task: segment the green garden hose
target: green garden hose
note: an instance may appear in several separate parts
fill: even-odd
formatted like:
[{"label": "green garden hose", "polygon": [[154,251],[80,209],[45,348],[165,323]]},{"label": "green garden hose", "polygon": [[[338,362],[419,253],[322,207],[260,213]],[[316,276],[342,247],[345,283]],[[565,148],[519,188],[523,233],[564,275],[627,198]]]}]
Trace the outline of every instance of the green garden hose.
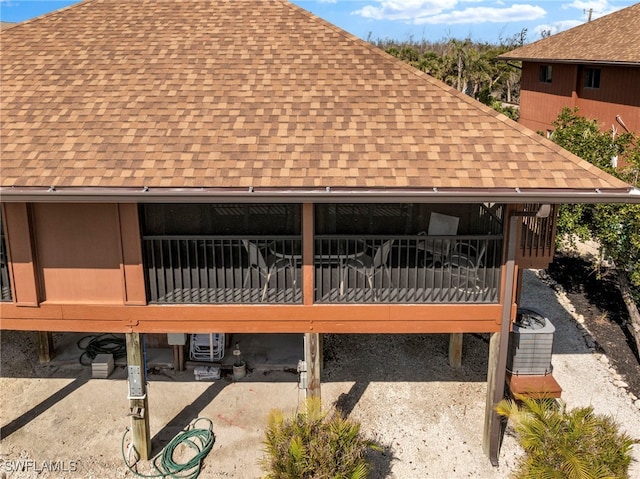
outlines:
[{"label": "green garden hose", "polygon": [[[125,450],[125,439],[130,429],[126,429],[122,439],[121,447],[123,460],[128,469],[138,477],[151,478],[196,479],[201,472],[202,462],[212,448],[216,438],[213,433],[213,422],[207,418],[197,418],[187,429],[182,431],[171,440],[163,450],[152,459],[152,463],[157,473],[148,475],[138,473],[129,462]],[[187,461],[183,463],[177,462],[173,457],[175,452],[181,445],[185,445],[197,452]],[[208,423],[208,428],[198,428],[194,427],[200,420]]]},{"label": "green garden hose", "polygon": [[[81,355],[79,360],[82,365],[90,365],[93,359],[99,354],[113,354],[114,361],[115,360],[126,356],[126,344],[124,339],[111,334],[105,334],[103,335],[90,335],[82,337],[77,343],[78,348],[84,351]],[[87,357],[90,362],[85,362],[85,357]]]}]

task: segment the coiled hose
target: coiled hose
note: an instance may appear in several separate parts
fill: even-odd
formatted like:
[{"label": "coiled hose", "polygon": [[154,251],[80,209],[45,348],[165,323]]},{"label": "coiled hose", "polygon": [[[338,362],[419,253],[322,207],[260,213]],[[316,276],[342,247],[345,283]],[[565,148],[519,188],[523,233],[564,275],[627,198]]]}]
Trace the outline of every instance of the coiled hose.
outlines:
[{"label": "coiled hose", "polygon": [[[196,479],[200,474],[202,467],[202,462],[214,445],[215,439],[212,420],[206,418],[198,418],[185,430],[181,432],[172,439],[163,450],[152,459],[152,463],[157,474],[144,475],[134,470],[133,465],[129,464],[125,450],[125,439],[129,430],[127,427],[123,436],[121,446],[123,459],[128,469],[138,477],[149,478],[157,478]],[[187,461],[183,463],[177,462],[174,458],[174,453],[181,445],[185,445],[197,452]],[[208,428],[196,428],[196,424],[201,421],[208,423]]]},{"label": "coiled hose", "polygon": [[114,361],[126,356],[126,343],[124,339],[111,334],[105,334],[103,335],[90,335],[82,337],[77,343],[78,348],[84,351],[81,355],[79,360],[82,365],[89,366],[98,354],[113,354]]}]

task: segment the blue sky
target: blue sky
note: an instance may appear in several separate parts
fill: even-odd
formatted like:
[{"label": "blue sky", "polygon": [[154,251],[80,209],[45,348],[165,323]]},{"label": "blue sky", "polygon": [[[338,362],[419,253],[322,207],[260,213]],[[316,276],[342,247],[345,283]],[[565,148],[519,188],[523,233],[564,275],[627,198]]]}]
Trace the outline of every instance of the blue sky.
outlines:
[{"label": "blue sky", "polygon": [[[568,1],[546,0],[378,0],[293,0],[294,3],[363,39],[426,40],[435,41],[453,38],[463,39],[468,37],[474,40],[496,43],[519,33],[523,28],[527,29],[527,42],[539,40],[541,30],[549,30],[553,33],[587,22],[590,10],[593,19],[633,4],[636,0],[578,0]],[[77,2],[79,0],[0,0],[0,20],[11,22],[26,20]]]}]

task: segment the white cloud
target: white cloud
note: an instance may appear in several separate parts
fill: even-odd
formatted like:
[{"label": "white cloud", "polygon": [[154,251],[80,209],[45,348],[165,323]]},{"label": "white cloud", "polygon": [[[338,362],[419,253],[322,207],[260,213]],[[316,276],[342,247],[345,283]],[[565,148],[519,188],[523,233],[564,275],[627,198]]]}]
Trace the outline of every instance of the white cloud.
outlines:
[{"label": "white cloud", "polygon": [[581,10],[586,10],[593,9],[593,11],[602,11],[609,10],[610,8],[608,0],[574,0],[573,2],[563,6],[563,8],[573,8]]},{"label": "white cloud", "polygon": [[414,19],[412,23],[417,24],[464,24],[497,23],[527,21],[538,19],[546,16],[546,11],[542,8],[538,6],[528,5],[520,5],[516,4],[506,8],[482,7],[474,7],[448,13],[437,14],[432,16],[423,16]]},{"label": "white cloud", "polygon": [[[544,24],[538,25],[532,29],[532,33],[534,33],[537,37],[541,37],[543,32],[550,32],[552,35],[557,33],[574,27],[580,25],[584,23],[584,21],[574,20],[567,20],[555,22],[551,24]],[[534,40],[539,38],[535,38]]]},{"label": "white cloud", "polygon": [[401,20],[410,21],[414,19],[430,15],[435,15],[440,13],[455,6],[458,0],[381,0],[378,6],[368,5],[351,13],[377,20]]},{"label": "white cloud", "polygon": [[610,4],[609,0],[575,0],[571,3],[563,5],[563,9],[573,8],[579,10],[580,15],[586,22],[590,13],[592,20],[612,13],[624,7],[616,7]]}]

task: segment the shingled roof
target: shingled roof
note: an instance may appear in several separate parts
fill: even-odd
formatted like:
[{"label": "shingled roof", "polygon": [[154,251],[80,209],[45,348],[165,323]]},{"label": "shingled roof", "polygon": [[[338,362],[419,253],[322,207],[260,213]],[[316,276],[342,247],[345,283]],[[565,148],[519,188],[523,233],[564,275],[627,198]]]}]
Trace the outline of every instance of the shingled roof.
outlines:
[{"label": "shingled roof", "polygon": [[613,13],[530,44],[521,47],[501,55],[502,59],[557,62],[565,63],[569,62],[611,64],[631,64],[640,67],[640,2],[631,6]]},{"label": "shingled roof", "polygon": [[629,186],[479,103],[285,0],[86,0],[78,4],[1,31],[2,195],[53,187],[59,192],[79,188],[91,195],[101,195],[119,188],[173,191],[240,188],[278,190],[339,188],[382,192],[389,189],[479,191],[487,197],[499,191],[630,191]]}]

